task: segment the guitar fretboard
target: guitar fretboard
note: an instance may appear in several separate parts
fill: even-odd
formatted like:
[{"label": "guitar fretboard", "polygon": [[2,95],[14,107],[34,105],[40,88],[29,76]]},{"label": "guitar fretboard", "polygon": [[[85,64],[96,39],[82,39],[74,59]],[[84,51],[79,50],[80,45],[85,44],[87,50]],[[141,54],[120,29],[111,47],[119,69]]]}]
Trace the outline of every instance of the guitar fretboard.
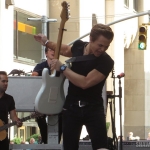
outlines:
[{"label": "guitar fretboard", "polygon": [[[6,130],[8,128],[17,124],[17,122],[15,120],[14,122],[4,125],[0,127],[0,131]],[[23,122],[32,118],[34,117],[32,116],[29,116],[25,117],[19,120],[22,122]]]}]

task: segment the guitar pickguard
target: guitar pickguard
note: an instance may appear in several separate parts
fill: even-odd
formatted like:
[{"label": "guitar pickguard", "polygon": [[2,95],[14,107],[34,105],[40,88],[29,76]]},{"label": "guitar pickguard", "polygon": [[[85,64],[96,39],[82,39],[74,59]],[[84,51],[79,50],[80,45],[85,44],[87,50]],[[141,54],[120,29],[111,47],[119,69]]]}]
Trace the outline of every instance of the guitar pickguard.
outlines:
[{"label": "guitar pickguard", "polygon": [[65,76],[62,74],[61,73],[59,77],[52,76],[54,75],[49,75],[48,70],[47,68],[44,68],[42,74],[42,85],[35,99],[35,107],[36,111],[37,111],[43,114],[57,114],[61,112],[65,101],[65,96],[63,88],[64,84]]}]

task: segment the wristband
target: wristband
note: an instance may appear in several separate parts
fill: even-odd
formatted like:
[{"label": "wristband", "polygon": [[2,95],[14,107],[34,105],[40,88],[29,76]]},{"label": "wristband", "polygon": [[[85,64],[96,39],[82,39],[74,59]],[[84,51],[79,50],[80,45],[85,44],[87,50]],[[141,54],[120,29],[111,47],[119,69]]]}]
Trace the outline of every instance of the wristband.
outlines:
[{"label": "wristband", "polygon": [[46,45],[49,41],[50,40],[46,40],[45,45],[46,47]]}]

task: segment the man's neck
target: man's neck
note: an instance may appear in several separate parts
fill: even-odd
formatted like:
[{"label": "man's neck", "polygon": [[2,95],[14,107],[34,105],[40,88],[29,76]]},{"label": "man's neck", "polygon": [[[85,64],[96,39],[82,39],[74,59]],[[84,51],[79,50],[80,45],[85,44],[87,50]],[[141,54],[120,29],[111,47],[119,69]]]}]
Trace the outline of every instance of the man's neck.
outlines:
[{"label": "man's neck", "polygon": [[52,60],[51,59],[47,59],[47,62],[50,68],[50,64]]},{"label": "man's neck", "polygon": [[92,50],[90,48],[90,44],[86,44],[84,47],[84,55],[86,55],[93,54]]}]

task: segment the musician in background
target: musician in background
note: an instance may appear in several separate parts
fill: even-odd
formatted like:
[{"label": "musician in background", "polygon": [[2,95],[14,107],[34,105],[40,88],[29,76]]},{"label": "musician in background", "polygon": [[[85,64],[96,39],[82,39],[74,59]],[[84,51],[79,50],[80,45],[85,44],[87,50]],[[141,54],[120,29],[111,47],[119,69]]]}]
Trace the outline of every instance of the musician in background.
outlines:
[{"label": "musician in background", "polygon": [[54,50],[47,48],[45,48],[45,53],[47,60],[46,60],[43,62],[37,64],[33,70],[32,75],[33,76],[42,76],[42,72],[44,68],[47,68],[49,70],[49,74],[51,74],[50,64],[52,59],[54,58]]},{"label": "musician in background", "polygon": [[70,69],[64,64],[63,64],[58,60],[54,58],[51,62],[51,70],[55,69],[60,72],[64,74],[69,81],[69,85],[65,103],[63,109],[63,119],[62,117],[63,125],[63,142],[64,150],[78,150],[79,145],[79,141],[81,130],[83,125],[85,125],[89,134],[92,144],[93,150],[107,150],[107,136],[106,123],[103,104],[102,94],[102,90],[107,77],[113,68],[114,62],[110,56],[105,52],[109,47],[113,39],[114,34],[112,30],[109,26],[102,24],[96,24],[91,30],[89,40],[89,42],[85,42],[78,40],[71,46],[62,44],[58,46],[57,43],[48,40],[47,37],[42,34],[35,35],[34,38],[43,45],[54,50],[60,46],[60,54],[64,56],[71,57],[75,57],[87,55],[93,55],[94,59],[85,61],[77,62],[73,62]]},{"label": "musician in background", "polygon": [[[52,60],[54,57],[54,50],[53,50],[49,48],[45,48],[45,53],[47,60],[46,60],[43,62],[37,64],[33,70],[32,75],[33,76],[42,76],[42,72],[44,68],[47,68],[49,72],[49,76],[51,73],[51,69],[50,65]],[[46,119],[46,115],[43,115],[45,116],[36,119],[37,123],[39,127],[41,136],[42,138],[41,143],[47,144],[47,132],[48,132]],[[59,115],[59,129],[60,133],[59,131],[60,135],[62,133],[61,124],[61,115]],[[59,76],[59,72],[56,72],[56,76]]]},{"label": "musician in background", "polygon": [[[7,89],[8,84],[8,80],[7,73],[4,71],[0,71],[0,119],[3,121],[0,126],[2,126],[2,124],[4,121],[4,124],[8,124],[8,113],[10,114],[10,118],[12,121],[16,121],[17,122],[17,126],[20,127],[22,126],[22,122],[20,122],[18,117],[17,116],[15,108],[15,104],[14,100],[12,96],[5,93],[5,92]],[[0,141],[0,150],[9,150],[9,140],[7,134],[6,137],[4,140]],[[0,131],[0,136],[2,136],[1,133]]]}]

